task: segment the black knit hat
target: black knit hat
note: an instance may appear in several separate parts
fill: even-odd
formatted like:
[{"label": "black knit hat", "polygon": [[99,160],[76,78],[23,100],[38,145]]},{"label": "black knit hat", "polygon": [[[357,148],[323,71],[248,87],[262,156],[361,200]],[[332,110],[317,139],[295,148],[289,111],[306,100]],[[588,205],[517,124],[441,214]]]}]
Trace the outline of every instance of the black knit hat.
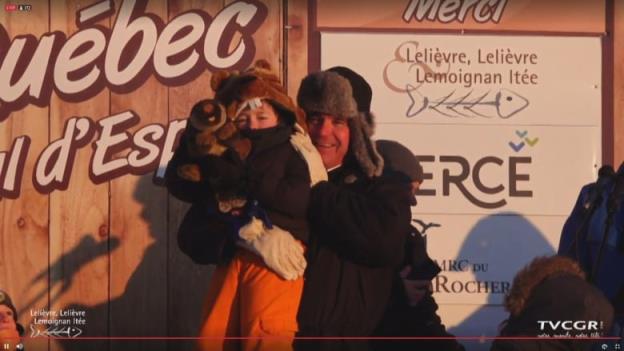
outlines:
[{"label": "black knit hat", "polygon": [[395,141],[387,140],[378,140],[376,143],[377,149],[383,158],[385,163],[386,168],[402,173],[408,177],[410,181],[415,181],[422,182],[424,178],[423,169],[415,155],[405,146]]},{"label": "black knit hat", "polygon": [[10,296],[5,292],[1,290],[0,291],[0,305],[4,305],[11,309],[13,316],[19,335],[23,335],[24,331],[24,329],[22,325],[18,323],[17,318],[17,311],[11,300]]},{"label": "black knit hat", "polygon": [[372,139],[373,129],[368,120],[367,113],[361,112],[353,96],[353,90],[348,79],[338,73],[329,71],[322,71],[309,74],[303,79],[298,92],[297,103],[309,116],[313,113],[323,113],[348,120],[350,132],[350,142],[349,149],[350,154],[357,162],[361,169],[369,178],[381,175],[383,170],[383,160],[377,151]]},{"label": "black knit hat", "polygon": [[[377,149],[383,158],[386,169],[400,174],[405,177],[406,181],[410,183],[416,181],[422,183],[424,178],[423,169],[415,155],[405,146],[395,141],[387,140],[377,140],[376,145]],[[415,195],[411,201],[411,205],[415,206],[417,202]]]}]

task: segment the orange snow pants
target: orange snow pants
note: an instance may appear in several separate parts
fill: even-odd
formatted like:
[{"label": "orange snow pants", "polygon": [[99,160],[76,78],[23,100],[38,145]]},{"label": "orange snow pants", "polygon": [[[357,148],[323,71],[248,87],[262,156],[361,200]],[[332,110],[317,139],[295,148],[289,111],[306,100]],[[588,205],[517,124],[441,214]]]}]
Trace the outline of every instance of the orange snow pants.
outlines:
[{"label": "orange snow pants", "polygon": [[[243,249],[238,249],[233,259],[229,264],[217,267],[213,273],[204,306],[205,317],[200,332],[199,351],[273,351],[292,350],[293,338],[297,329],[297,314],[304,281],[302,277],[294,281],[284,280],[266,266],[260,257]],[[241,337],[232,339],[224,339],[224,337]]]}]

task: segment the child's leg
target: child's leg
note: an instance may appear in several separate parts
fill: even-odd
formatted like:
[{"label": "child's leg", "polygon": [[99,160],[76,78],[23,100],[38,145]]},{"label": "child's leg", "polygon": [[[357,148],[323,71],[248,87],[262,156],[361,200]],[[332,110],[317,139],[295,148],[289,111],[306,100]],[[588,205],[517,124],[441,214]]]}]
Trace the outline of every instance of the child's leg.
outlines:
[{"label": "child's leg", "polygon": [[240,323],[242,336],[247,336],[252,338],[243,340],[242,351],[275,351],[292,350],[293,337],[298,329],[296,319],[303,287],[303,278],[293,281],[285,281],[272,271],[262,262],[261,258],[249,252],[245,252],[240,284]]},{"label": "child's leg", "polygon": [[237,253],[230,263],[224,266],[218,266],[212,274],[208,291],[204,305],[204,313],[205,317],[199,333],[200,337],[206,338],[198,341],[198,349],[202,351],[235,351],[240,350],[240,342],[237,340],[224,340],[223,337],[240,336],[239,280],[241,268],[241,258]]}]

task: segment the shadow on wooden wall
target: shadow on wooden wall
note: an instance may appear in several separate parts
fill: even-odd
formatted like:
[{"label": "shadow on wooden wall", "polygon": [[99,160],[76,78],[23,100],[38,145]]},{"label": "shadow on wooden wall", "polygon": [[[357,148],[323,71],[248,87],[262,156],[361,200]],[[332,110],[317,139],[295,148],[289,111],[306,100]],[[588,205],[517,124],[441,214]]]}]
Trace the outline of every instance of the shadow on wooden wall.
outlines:
[{"label": "shadow on wooden wall", "polygon": [[[91,350],[193,350],[194,340],[164,340],[163,337],[174,336],[191,337],[197,335],[197,329],[201,320],[203,300],[207,287],[212,267],[196,265],[184,256],[169,263],[163,253],[179,248],[167,244],[176,241],[161,235],[154,234],[162,231],[151,226],[149,213],[157,213],[156,208],[167,205],[150,201],[150,192],[163,190],[153,185],[151,174],[139,177],[133,198],[142,206],[141,218],[150,226],[149,233],[154,241],[145,248],[139,264],[132,273],[122,294],[105,302],[91,306],[75,303],[62,306],[61,310],[70,311],[85,312],[86,325],[72,325],[81,329],[81,337],[96,337],[101,339],[78,340],[66,339],[58,340],[60,349],[66,351]],[[62,276],[50,277],[50,298],[53,305],[72,284],[73,278],[79,270],[100,256],[111,254],[121,246],[121,241],[113,233],[108,240],[97,243],[91,236],[86,234],[77,246],[57,260],[53,265],[62,265],[65,270],[51,268],[51,272],[62,271]],[[158,299],[145,303],[151,296],[145,296],[146,284],[150,284],[147,290],[156,291],[158,296],[166,296],[164,300]],[[178,292],[187,291],[185,295],[167,296],[169,285],[174,281]],[[99,316],[109,316],[107,326],[100,323],[89,323],[89,319],[100,320]],[[45,279],[48,271],[39,273],[34,280]],[[21,308],[27,311],[33,303],[29,303]],[[110,311],[119,311],[113,319]],[[153,285],[154,280],[161,281],[160,285]],[[162,274],[156,280],[153,274]],[[177,227],[168,232],[175,234]],[[145,337],[153,339],[134,339],[139,337]],[[46,295],[47,291],[42,291],[39,295]],[[91,288],[98,289],[98,285]]]}]

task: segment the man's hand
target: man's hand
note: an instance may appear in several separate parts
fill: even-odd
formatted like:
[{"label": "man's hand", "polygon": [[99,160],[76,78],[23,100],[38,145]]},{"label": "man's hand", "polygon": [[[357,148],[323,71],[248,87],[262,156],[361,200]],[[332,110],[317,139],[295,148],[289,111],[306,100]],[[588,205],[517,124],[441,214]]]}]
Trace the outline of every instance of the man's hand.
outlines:
[{"label": "man's hand", "polygon": [[323,181],[327,181],[328,178],[326,169],[323,163],[320,155],[314,145],[313,145],[309,136],[299,125],[295,125],[295,132],[291,136],[290,141],[294,148],[302,157],[306,162],[310,174],[311,186],[313,186],[319,182]]},{"label": "man's hand", "polygon": [[411,280],[407,278],[412,269],[411,265],[408,265],[403,268],[399,274],[402,279],[403,284],[408,301],[409,306],[416,306],[423,298],[427,293],[432,291],[432,285],[431,281],[427,280]]},{"label": "man's hand", "polygon": [[295,280],[302,276],[305,270],[307,264],[304,255],[304,250],[302,245],[294,239],[290,233],[274,225],[272,229],[267,229],[258,218],[253,217],[251,222],[240,229],[239,236],[242,240],[237,242],[238,246],[248,250],[256,254],[261,257],[267,266],[285,280]]}]

